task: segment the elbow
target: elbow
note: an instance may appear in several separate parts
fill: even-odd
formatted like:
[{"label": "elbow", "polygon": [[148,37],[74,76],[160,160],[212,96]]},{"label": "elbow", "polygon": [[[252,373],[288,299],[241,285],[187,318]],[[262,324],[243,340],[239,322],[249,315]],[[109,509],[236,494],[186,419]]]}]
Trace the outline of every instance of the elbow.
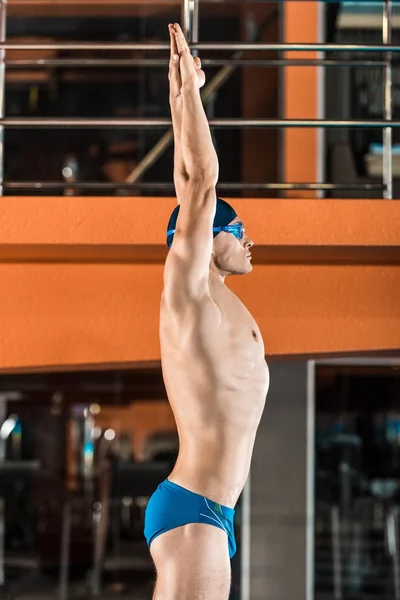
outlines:
[{"label": "elbow", "polygon": [[197,184],[201,184],[212,187],[215,187],[218,181],[218,175],[219,177],[218,169],[216,169],[212,166],[204,165],[193,165],[193,167],[187,169],[187,179],[193,183]]}]

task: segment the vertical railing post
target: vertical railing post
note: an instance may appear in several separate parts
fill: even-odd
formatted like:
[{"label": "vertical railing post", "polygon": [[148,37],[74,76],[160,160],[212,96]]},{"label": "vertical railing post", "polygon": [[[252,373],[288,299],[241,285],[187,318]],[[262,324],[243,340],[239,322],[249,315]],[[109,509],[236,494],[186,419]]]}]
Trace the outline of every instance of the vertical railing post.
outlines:
[{"label": "vertical railing post", "polygon": [[[393,199],[393,184],[392,161],[392,129],[386,126],[383,131],[383,173],[384,197],[388,199]],[[385,55],[384,80],[384,106],[383,115],[385,120],[392,121],[392,52],[388,51]],[[392,0],[384,0],[383,9],[382,32],[382,43],[390,46],[392,37]]]},{"label": "vertical railing post", "polygon": [[191,34],[191,6],[192,0],[182,0],[181,15],[182,27],[184,34],[190,44]]},{"label": "vertical railing post", "polygon": [[[195,44],[199,42],[199,0],[182,0],[182,27],[189,44]],[[197,49],[192,50],[192,54],[196,56],[198,52]]]},{"label": "vertical railing post", "polygon": [[[4,119],[5,113],[5,83],[6,85],[5,76],[5,50],[0,48],[0,117]],[[0,196],[4,195],[3,194],[4,170],[4,134],[5,136],[4,126],[0,126]],[[6,0],[0,0],[0,42],[4,43],[6,40],[6,21],[7,17],[6,8],[7,10]]]}]

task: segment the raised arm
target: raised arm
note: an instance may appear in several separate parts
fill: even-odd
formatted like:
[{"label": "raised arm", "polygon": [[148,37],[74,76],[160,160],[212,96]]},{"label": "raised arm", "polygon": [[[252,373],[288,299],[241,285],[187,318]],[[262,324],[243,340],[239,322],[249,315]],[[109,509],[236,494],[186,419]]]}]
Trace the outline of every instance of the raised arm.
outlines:
[{"label": "raised arm", "polygon": [[174,140],[174,180],[175,186],[179,185],[179,180],[180,176],[186,176],[186,170],[183,158],[181,154],[181,146],[180,142],[181,136],[182,114],[182,95],[181,91],[182,85],[179,66],[179,57],[175,33],[174,25],[169,24],[170,44],[169,86],[169,100],[172,119]]},{"label": "raised arm", "polygon": [[[169,288],[175,293],[181,293],[193,296],[203,293],[204,285],[208,283],[209,269],[213,241],[212,228],[216,207],[216,193],[215,188],[218,177],[218,159],[212,140],[210,129],[200,96],[200,88],[204,83],[205,79],[200,60],[193,58],[180,26],[176,24],[170,28],[171,41],[170,98],[175,140],[175,154],[174,179],[180,210],[172,247],[166,263],[165,278],[165,293]],[[177,95],[177,87],[180,83],[180,94]]]}]

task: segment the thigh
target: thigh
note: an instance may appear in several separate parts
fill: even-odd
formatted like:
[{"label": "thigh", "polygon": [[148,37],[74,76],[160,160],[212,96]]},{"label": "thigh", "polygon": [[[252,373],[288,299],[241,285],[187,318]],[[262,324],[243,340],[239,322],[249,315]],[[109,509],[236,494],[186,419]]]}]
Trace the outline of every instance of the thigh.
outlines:
[{"label": "thigh", "polygon": [[231,570],[229,556],[227,535],[222,529],[209,525],[197,523],[192,523],[169,531],[156,538],[152,543],[150,549],[157,571],[157,580],[154,600],[228,600],[231,586]]}]

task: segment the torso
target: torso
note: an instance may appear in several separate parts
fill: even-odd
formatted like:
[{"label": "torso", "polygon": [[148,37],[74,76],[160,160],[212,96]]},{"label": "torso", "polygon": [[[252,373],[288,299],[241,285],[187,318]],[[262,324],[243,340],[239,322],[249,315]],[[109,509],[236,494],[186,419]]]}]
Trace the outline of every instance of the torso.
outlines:
[{"label": "torso", "polygon": [[176,420],[180,441],[180,451],[176,465],[169,479],[174,482],[226,506],[234,506],[244,486],[249,470],[256,431],[262,414],[269,385],[269,372],[265,359],[264,346],[260,331],[254,319],[243,304],[215,275],[210,272],[209,295],[187,307],[183,314],[174,313],[162,299],[160,327],[161,352],[163,373],[169,400]]}]

